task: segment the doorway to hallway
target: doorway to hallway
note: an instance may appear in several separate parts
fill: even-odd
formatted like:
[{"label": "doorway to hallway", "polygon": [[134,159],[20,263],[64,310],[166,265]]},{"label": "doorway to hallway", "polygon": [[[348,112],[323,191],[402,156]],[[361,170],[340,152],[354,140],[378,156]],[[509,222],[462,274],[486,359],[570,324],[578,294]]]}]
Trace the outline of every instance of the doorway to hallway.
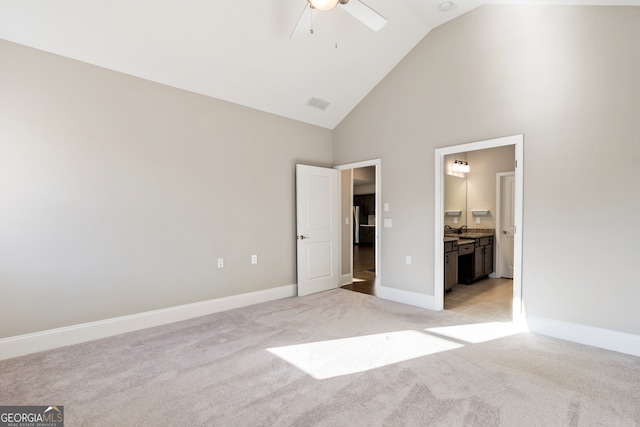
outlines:
[{"label": "doorway to hallway", "polygon": [[342,246],[343,250],[342,263],[342,288],[371,295],[376,295],[376,288],[381,276],[380,270],[380,251],[381,243],[378,218],[381,217],[380,174],[380,159],[366,161],[336,166],[335,168],[341,171],[342,205]]}]

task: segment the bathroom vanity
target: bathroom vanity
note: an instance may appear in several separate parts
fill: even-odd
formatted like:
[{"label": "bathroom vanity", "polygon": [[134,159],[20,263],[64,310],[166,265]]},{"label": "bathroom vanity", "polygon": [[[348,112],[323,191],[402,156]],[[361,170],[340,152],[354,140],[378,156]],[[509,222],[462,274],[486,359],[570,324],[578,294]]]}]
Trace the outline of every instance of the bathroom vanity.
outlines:
[{"label": "bathroom vanity", "polygon": [[494,271],[494,232],[472,232],[457,234],[447,234],[444,238],[444,288],[445,292],[449,292],[455,284],[470,284],[475,281],[486,277]]}]

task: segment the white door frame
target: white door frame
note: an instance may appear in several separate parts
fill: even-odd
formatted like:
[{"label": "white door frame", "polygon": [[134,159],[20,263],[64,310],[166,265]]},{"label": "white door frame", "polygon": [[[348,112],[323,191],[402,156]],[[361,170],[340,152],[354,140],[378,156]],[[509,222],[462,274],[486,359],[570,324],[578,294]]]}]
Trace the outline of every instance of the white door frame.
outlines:
[{"label": "white door frame", "polygon": [[[376,288],[380,282],[381,283],[382,272],[380,255],[381,235],[380,231],[382,214],[381,179],[381,159],[373,159],[358,162],[345,164],[334,166],[334,168],[341,171],[344,170],[355,169],[372,166],[375,166],[375,187],[376,195],[375,199],[376,207],[376,221],[374,237],[375,265],[375,274],[378,280],[375,281]],[[351,255],[351,274],[353,277],[353,258]],[[353,208],[353,198],[351,198],[351,211]],[[342,227],[344,221],[340,221]],[[353,227],[353,221],[351,221],[351,227]],[[352,230],[351,236],[353,236],[353,232]],[[351,244],[353,249],[353,241]]]},{"label": "white door frame", "polygon": [[503,277],[504,271],[503,272],[502,258],[503,236],[502,232],[497,229],[501,228],[502,214],[502,177],[515,176],[515,172],[501,172],[496,174],[496,234],[495,238],[496,256],[496,277]]},{"label": "white door frame", "polygon": [[511,145],[515,145],[515,159],[516,163],[515,172],[514,220],[516,229],[514,240],[514,267],[513,290],[513,321],[520,320],[523,314],[522,306],[522,267],[523,203],[523,171],[524,135],[514,135],[505,137],[440,148],[435,150],[435,187],[434,256],[435,260],[434,267],[434,309],[443,311],[444,305],[444,250],[443,246],[444,230],[444,159],[446,155]]}]

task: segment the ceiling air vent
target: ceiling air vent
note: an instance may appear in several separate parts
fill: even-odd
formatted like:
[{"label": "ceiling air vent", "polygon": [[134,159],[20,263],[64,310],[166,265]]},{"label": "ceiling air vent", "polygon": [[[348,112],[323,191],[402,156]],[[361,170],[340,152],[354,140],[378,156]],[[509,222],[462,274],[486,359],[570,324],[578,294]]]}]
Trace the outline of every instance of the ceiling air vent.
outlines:
[{"label": "ceiling air vent", "polygon": [[314,97],[310,98],[307,104],[308,105],[310,106],[318,109],[324,111],[330,104],[329,102],[318,98]]}]

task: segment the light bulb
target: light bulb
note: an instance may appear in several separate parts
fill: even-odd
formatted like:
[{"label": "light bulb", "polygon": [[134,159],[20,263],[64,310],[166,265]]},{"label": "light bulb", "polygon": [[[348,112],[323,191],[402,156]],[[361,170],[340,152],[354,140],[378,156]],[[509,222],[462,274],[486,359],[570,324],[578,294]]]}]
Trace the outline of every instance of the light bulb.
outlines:
[{"label": "light bulb", "polygon": [[307,0],[311,7],[313,8],[321,11],[325,11],[329,10],[333,8],[338,4],[339,0]]}]

